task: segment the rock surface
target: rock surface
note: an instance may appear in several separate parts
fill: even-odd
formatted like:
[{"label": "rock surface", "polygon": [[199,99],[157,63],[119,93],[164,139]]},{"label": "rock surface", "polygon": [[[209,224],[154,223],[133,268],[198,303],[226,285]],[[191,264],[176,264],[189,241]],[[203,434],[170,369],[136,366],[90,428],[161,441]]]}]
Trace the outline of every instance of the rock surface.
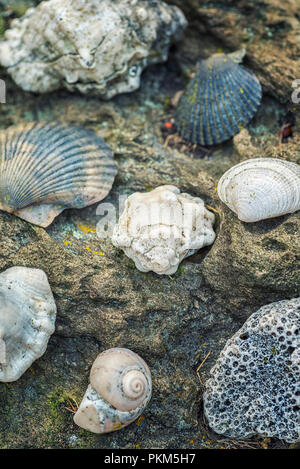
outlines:
[{"label": "rock surface", "polygon": [[[251,157],[277,157],[300,163],[300,117],[294,127],[294,138],[280,146],[276,133],[280,127],[278,121],[291,108],[298,115],[297,107],[290,102],[291,80],[297,78],[297,29],[295,12],[286,2],[279,7],[284,10],[284,31],[273,29],[273,35],[260,44],[265,18],[278,7],[278,2],[240,2],[234,7],[230,4],[224,16],[225,0],[213,9],[196,6],[197,16],[193,19],[192,0],[181,4],[191,22],[183,41],[173,52],[167,64],[151,68],[144,74],[141,88],[138,92],[119,96],[108,102],[62,92],[41,96],[23,92],[0,69],[0,75],[7,83],[7,105],[1,105],[0,127],[36,120],[62,120],[92,129],[112,147],[120,168],[112,191],[105,201],[114,205],[118,214],[119,197],[167,184],[177,185],[181,191],[202,198],[216,215],[215,229],[217,237],[213,245],[184,260],[176,274],[171,277],[139,272],[131,261],[106,238],[98,239],[95,227],[100,219],[95,206],[63,212],[46,231],[0,211],[0,271],[15,265],[40,268],[46,271],[58,309],[56,328],[45,354],[15,383],[0,385],[0,448],[133,448],[286,447],[280,440],[263,441],[253,437],[249,443],[230,441],[210,431],[203,417],[201,400],[203,384],[225,343],[258,308],[271,302],[298,297],[300,293],[300,212],[261,222],[244,224],[218,199],[216,188],[219,177],[234,164]],[[174,95],[185,87],[184,72],[192,72],[197,58],[208,56],[218,48],[237,49],[244,43],[239,34],[246,20],[252,36],[248,66],[262,79],[265,93],[261,107],[251,124],[231,141],[211,150],[190,148],[171,134],[164,142],[165,123],[172,124],[173,110],[169,103]],[[141,355],[149,365],[153,379],[153,398],[140,419],[125,429],[110,435],[93,435],[75,426],[70,411],[81,401],[88,383],[89,370],[98,353],[112,347],[126,347]],[[20,15],[19,11],[6,10],[5,28],[13,16]],[[9,2],[11,6],[32,6],[33,1]],[[274,51],[274,61],[266,66],[269,50]],[[255,18],[259,11],[263,17],[261,23]]]}]

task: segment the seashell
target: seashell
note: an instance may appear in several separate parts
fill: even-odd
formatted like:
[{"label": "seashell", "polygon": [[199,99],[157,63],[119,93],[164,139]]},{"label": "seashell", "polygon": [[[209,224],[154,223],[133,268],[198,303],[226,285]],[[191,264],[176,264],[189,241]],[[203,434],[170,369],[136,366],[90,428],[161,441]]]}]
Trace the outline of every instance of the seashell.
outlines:
[{"label": "seashell", "polygon": [[90,378],[90,384],[78,409],[74,417],[74,421],[78,426],[95,433],[106,433],[118,430],[130,424],[140,416],[151,399],[152,387],[151,373],[147,365],[142,358],[135,353],[125,348],[112,348],[98,355],[91,369]]},{"label": "seashell", "polygon": [[31,365],[37,359],[45,353],[49,338],[55,330],[56,306],[46,275],[42,270],[23,267],[13,267],[0,274],[0,382],[15,382]]},{"label": "seashell", "polygon": [[255,159],[249,159],[238,164],[227,171],[221,178],[218,184],[218,194],[220,198],[231,210],[235,212],[240,220],[246,222],[253,222],[286,214],[295,212],[300,209],[300,167],[298,164],[283,160],[272,158],[259,158]]},{"label": "seashell", "polygon": [[63,87],[73,91],[100,96],[104,99],[109,99],[119,93],[130,92],[139,88],[142,71],[149,65],[166,61],[171,44],[180,37],[187,24],[185,17],[179,8],[165,3],[159,0],[146,0],[142,2],[130,0],[50,0],[41,4],[34,8],[30,8],[22,18],[14,20],[0,43],[0,62],[20,87],[27,91],[42,93],[50,92]]},{"label": "seashell", "polygon": [[178,133],[185,139],[195,144],[202,145],[212,145],[222,143],[238,133],[252,118],[260,105],[262,94],[261,86],[255,75],[240,65],[236,61],[241,60],[243,54],[239,54],[237,50],[236,54],[216,54],[209,58],[198,63],[196,74],[189,83],[179,102],[176,113],[176,122]]},{"label": "seashell", "polygon": [[79,127],[57,123],[30,123],[0,131],[0,209],[16,215],[32,223],[45,227],[49,225],[57,215],[67,208],[82,208],[101,200],[109,193],[117,171],[117,167],[109,147],[94,133]]},{"label": "seashell", "polygon": [[205,208],[203,200],[185,193],[180,194],[178,187],[165,185],[157,188],[147,193],[134,193],[125,201],[125,209],[113,231],[112,242],[115,246],[123,249],[127,256],[134,260],[136,266],[141,272],[153,271],[159,274],[171,275],[175,273],[180,263],[184,258],[193,254],[202,247],[212,244],[215,238],[213,227],[215,216]]}]

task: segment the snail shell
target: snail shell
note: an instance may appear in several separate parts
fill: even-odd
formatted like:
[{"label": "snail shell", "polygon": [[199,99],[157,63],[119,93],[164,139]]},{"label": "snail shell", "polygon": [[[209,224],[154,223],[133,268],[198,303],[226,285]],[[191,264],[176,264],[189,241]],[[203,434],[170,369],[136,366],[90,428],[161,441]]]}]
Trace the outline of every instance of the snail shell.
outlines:
[{"label": "snail shell", "polygon": [[33,362],[44,354],[50,337],[53,333],[55,328],[56,307],[46,274],[42,270],[23,267],[13,267],[0,274],[0,382],[11,382],[16,380],[30,367]]},{"label": "snail shell", "polygon": [[93,132],[76,126],[57,123],[30,123],[0,131],[0,209],[16,215],[32,223],[45,227],[49,225],[57,215],[67,208],[81,208],[102,200],[110,190],[117,172],[117,167],[109,147]]},{"label": "snail shell", "polygon": [[151,374],[147,365],[142,358],[130,350],[123,348],[112,348],[100,354],[96,359],[91,369],[90,378],[90,384],[80,405],[74,417],[74,421],[78,426],[95,433],[106,433],[118,430],[128,425],[140,416],[147,405],[151,398],[152,388]]},{"label": "snail shell", "polygon": [[195,144],[202,145],[211,145],[218,144],[227,140],[238,133],[252,118],[258,109],[262,95],[261,85],[255,75],[237,63],[240,58],[238,53],[226,55],[222,54],[216,54],[209,58],[198,63],[196,74],[189,83],[179,102],[176,114],[176,122],[178,133],[185,139]]},{"label": "snail shell", "polygon": [[238,164],[227,171],[221,178],[218,184],[218,194],[221,200],[232,210],[236,213],[241,221],[248,222],[254,222],[265,219],[275,217],[300,210],[300,167],[298,164],[283,160],[270,158],[260,158],[256,159],[249,159]]}]

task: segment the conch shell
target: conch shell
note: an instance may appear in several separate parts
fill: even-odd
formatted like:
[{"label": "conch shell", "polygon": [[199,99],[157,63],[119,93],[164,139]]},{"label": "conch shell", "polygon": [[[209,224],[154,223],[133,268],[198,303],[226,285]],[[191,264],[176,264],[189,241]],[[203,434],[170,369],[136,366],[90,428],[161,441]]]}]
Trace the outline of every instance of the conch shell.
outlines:
[{"label": "conch shell", "polygon": [[134,260],[136,266],[141,272],[153,271],[159,274],[169,275],[175,273],[180,263],[184,258],[193,254],[200,248],[212,244],[215,238],[213,227],[215,216],[205,208],[203,200],[185,193],[181,193],[177,187],[165,185],[157,188],[147,193],[133,193],[126,201],[124,211],[113,231],[112,242],[116,247],[123,249],[126,255]]}]

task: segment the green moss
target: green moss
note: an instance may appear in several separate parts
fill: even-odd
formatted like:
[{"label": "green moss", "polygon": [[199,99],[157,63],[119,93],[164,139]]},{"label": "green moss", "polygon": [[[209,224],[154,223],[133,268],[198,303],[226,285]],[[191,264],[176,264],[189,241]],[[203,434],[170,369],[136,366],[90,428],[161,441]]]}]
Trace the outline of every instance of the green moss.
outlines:
[{"label": "green moss", "polygon": [[5,32],[5,28],[6,24],[4,18],[0,17],[0,37],[3,36],[4,32]]}]

